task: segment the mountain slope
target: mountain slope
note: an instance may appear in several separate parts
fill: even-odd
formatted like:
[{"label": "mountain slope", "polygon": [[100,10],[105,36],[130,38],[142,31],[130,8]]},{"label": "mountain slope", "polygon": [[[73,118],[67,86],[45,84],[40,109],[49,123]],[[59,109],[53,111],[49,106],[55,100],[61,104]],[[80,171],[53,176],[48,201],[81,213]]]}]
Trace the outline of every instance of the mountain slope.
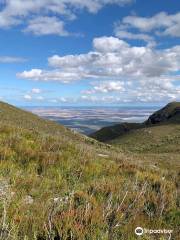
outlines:
[{"label": "mountain slope", "polygon": [[110,141],[108,141],[108,143],[122,148],[123,150],[127,151],[131,151],[140,153],[167,153],[171,154],[171,156],[174,154],[180,154],[180,124],[163,124],[159,125],[154,125],[151,127],[142,128],[130,131],[130,132]]},{"label": "mountain slope", "polygon": [[142,124],[138,123],[128,123],[124,122],[126,123],[117,124],[113,126],[105,127],[101,129],[96,132],[91,134],[90,137],[91,137],[99,141],[103,142],[107,142],[111,140],[115,139],[126,134],[130,131],[134,129],[137,129],[142,128]]},{"label": "mountain slope", "polygon": [[170,123],[180,123],[180,102],[173,102],[168,104],[163,108],[151,115],[149,118],[145,123],[147,126],[155,124]]},{"label": "mountain slope", "polygon": [[[0,240],[66,240],[70,239],[75,240],[104,240],[135,239],[134,230],[137,226],[144,226],[150,229],[173,229],[173,238],[178,240],[179,204],[178,190],[179,176],[175,165],[168,169],[160,166],[159,161],[152,158],[148,164],[144,155],[140,158],[130,154],[123,153],[117,149],[73,133],[62,126],[57,125],[56,123],[41,119],[34,115],[1,102],[0,139]],[[154,240],[154,236],[149,236],[148,240]]]},{"label": "mountain slope", "polygon": [[0,124],[4,124],[4,123],[9,126],[12,126],[29,130],[37,132],[40,132],[44,134],[55,136],[61,136],[71,140],[73,139],[76,141],[83,141],[84,137],[81,134],[73,132],[72,130],[65,127],[53,121],[51,121],[41,118],[36,115],[32,113],[15,107],[6,103],[2,102],[0,102]]},{"label": "mountain slope", "polygon": [[[167,130],[169,124],[179,124],[180,122],[180,102],[172,102],[167,105],[163,108],[151,115],[148,119],[148,120],[143,123],[123,123],[108,127],[103,128],[89,136],[99,141],[106,142],[111,141],[117,139],[124,138],[127,133],[127,138],[132,134],[130,133],[134,134],[137,130],[138,133],[142,133],[140,136],[144,133],[143,132],[146,128],[150,128],[156,125],[156,126],[163,125],[167,125]],[[143,129],[139,131],[138,130],[138,129]],[[158,129],[158,128],[159,127],[155,128]]]},{"label": "mountain slope", "polygon": [[53,123],[49,121],[47,121],[29,112],[25,111],[24,111],[6,103],[0,102],[0,123],[7,123],[7,124],[28,129],[34,130],[41,131],[45,133],[51,134],[55,134],[61,132],[66,131],[65,127],[62,126],[55,123]]}]

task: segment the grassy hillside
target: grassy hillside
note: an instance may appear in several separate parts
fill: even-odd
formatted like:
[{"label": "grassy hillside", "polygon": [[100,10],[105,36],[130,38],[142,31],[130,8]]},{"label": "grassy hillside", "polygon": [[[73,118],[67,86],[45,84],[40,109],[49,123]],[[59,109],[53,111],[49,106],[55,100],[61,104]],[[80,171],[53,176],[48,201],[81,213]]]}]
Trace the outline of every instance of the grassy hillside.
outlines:
[{"label": "grassy hillside", "polygon": [[128,153],[132,156],[138,161],[142,164],[148,164],[155,163],[154,167],[157,163],[163,168],[176,168],[180,166],[180,157],[179,159],[180,151],[180,102],[173,102],[168,104],[163,108],[159,110],[153,114],[143,123],[135,124],[137,123],[129,123],[131,124],[124,123],[101,129],[90,136],[100,141],[105,142],[113,146],[117,149]]},{"label": "grassy hillside", "polygon": [[0,103],[0,123],[3,124],[5,123],[11,125],[18,127],[19,127],[36,131],[42,131],[43,133],[52,134],[57,134],[67,132],[67,129],[64,127],[55,123],[42,119],[39,117],[29,112],[23,111],[11,105],[1,102]]},{"label": "grassy hillside", "polygon": [[147,126],[150,125],[161,123],[180,123],[180,102],[173,102],[168,104],[163,108],[151,115],[147,121],[145,123]]},{"label": "grassy hillside", "polygon": [[128,132],[134,129],[137,129],[142,128],[142,124],[138,123],[123,123],[119,124],[112,126],[105,127],[96,132],[91,134],[90,137],[102,142],[106,142],[117,138],[120,136],[126,135]]},{"label": "grassy hillside", "polygon": [[47,135],[58,136],[64,138],[68,141],[74,139],[74,141],[82,141],[86,138],[83,135],[76,133],[69,129],[55,122],[43,119],[32,113],[25,111],[24,111],[6,103],[0,102],[0,124],[6,124],[6,125],[30,130],[34,132],[38,132],[44,134],[42,135]]},{"label": "grassy hillside", "polygon": [[[157,130],[157,136],[161,135],[166,137],[166,131],[167,133],[167,138],[170,133],[177,135],[176,134],[176,125],[180,124],[180,102],[172,102],[167,105],[163,108],[151,115],[145,122],[141,123],[122,123],[112,126],[103,128],[96,132],[90,135],[90,137],[102,142],[106,142],[111,141],[111,143],[117,143],[119,140],[122,144],[124,139],[126,140],[131,137],[131,133],[133,137],[134,138],[132,142],[135,145],[142,144],[145,139],[145,144],[151,144],[155,143],[156,141],[154,142],[154,138],[156,138],[156,130]],[[153,127],[156,126],[156,128],[151,131],[151,127]],[[140,140],[135,141],[135,137],[136,137]],[[152,134],[148,135],[148,132],[152,132]],[[161,127],[162,125],[166,125],[166,127]],[[169,131],[170,130],[173,132],[169,133]],[[154,136],[152,136],[154,132],[155,134]],[[131,143],[130,141],[129,144]]]},{"label": "grassy hillside", "polygon": [[[176,168],[178,163],[173,163],[174,167],[167,169],[155,158],[150,159],[143,154],[141,160],[135,154],[125,153],[118,148],[107,145],[99,144],[95,141],[74,133],[67,129],[52,122],[41,119],[32,114],[17,109],[1,102],[0,109],[1,114],[0,129],[0,239],[9,240],[60,240],[133,240],[137,239],[133,230],[138,226],[154,229],[173,229],[172,239],[178,239],[178,232],[180,220],[178,187],[180,175]],[[141,240],[157,240],[157,235],[143,235]],[[167,240],[167,236],[160,235],[161,239]]]},{"label": "grassy hillside", "polygon": [[143,128],[131,131],[128,133],[111,141],[111,142],[108,143],[121,145],[124,149],[134,151],[148,153],[148,152],[161,153],[179,153],[180,155],[180,124],[170,124],[166,125],[155,125],[151,127],[147,128]]},{"label": "grassy hillside", "polygon": [[153,163],[155,167],[158,162],[158,166],[165,169],[173,169],[180,171],[180,131],[180,125],[176,124],[170,124],[168,125],[154,126],[150,128],[144,128],[132,131],[125,135],[108,142],[118,149],[120,149],[127,153],[128,152],[139,160],[142,164]]}]

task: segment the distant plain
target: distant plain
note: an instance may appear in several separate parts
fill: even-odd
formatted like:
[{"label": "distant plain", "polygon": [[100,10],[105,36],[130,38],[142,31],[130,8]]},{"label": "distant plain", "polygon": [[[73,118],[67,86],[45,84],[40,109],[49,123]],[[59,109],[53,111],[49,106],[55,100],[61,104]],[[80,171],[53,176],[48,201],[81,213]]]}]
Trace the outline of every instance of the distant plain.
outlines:
[{"label": "distant plain", "polygon": [[113,125],[122,122],[142,122],[148,118],[148,116],[158,109],[160,107],[151,106],[153,107],[141,106],[136,107],[23,107],[23,108],[36,114],[44,118],[55,121],[78,132],[80,132],[87,135],[100,129],[103,127]]}]

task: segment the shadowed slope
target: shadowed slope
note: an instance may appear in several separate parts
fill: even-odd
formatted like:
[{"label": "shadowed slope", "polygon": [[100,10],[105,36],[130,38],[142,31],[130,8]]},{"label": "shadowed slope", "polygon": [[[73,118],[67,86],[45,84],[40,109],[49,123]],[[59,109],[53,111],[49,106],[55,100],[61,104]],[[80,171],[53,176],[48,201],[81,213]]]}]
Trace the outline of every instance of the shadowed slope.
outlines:
[{"label": "shadowed slope", "polygon": [[149,118],[145,123],[147,126],[156,124],[169,123],[180,123],[180,102],[173,102],[166,105],[166,106],[158,111],[157,111],[149,117]]},{"label": "shadowed slope", "polygon": [[[169,124],[179,124],[180,122],[180,102],[172,102],[167,105],[163,108],[151,115],[148,119],[148,120],[143,123],[122,123],[112,126],[103,128],[89,136],[99,141],[106,142],[113,140],[122,138],[126,136],[127,135],[126,139],[127,138],[133,133],[137,131],[137,135],[139,133],[143,134],[143,130],[138,131],[138,129],[144,129],[148,128],[149,129],[154,126],[165,125],[167,125],[167,129]],[[159,127],[155,128],[158,129],[158,128]],[[136,142],[137,141],[133,142],[136,143]]]},{"label": "shadowed slope", "polygon": [[105,127],[96,132],[91,134],[90,137],[91,137],[97,140],[102,142],[106,142],[117,138],[120,136],[122,136],[127,133],[133,129],[137,129],[142,127],[142,124],[138,123],[123,123],[112,126],[106,127]]}]

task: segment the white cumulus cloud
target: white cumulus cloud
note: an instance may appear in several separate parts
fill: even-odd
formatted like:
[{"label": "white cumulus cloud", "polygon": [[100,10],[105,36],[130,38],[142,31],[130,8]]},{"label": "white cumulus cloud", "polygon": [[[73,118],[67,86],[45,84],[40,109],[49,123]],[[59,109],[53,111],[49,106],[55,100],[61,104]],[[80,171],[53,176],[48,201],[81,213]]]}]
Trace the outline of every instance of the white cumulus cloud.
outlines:
[{"label": "white cumulus cloud", "polygon": [[[33,33],[34,35],[55,34],[62,36],[68,35],[67,31],[64,28],[64,22],[58,19],[64,18],[66,22],[66,20],[72,20],[76,18],[78,14],[78,10],[86,10],[91,13],[96,13],[103,7],[108,4],[116,4],[122,6],[129,3],[135,0],[42,0],[13,0],[3,1],[1,0],[0,23],[0,28],[9,28],[18,25],[24,24],[26,26],[24,31]],[[51,23],[52,25],[50,29],[49,28],[45,29],[46,23],[49,27]],[[39,26],[39,31],[37,30]]]},{"label": "white cumulus cloud", "polygon": [[33,19],[28,22],[28,24],[27,28],[23,31],[27,32],[32,33],[35,35],[48,35],[53,34],[61,36],[68,36],[69,34],[64,28],[64,22],[59,20],[57,17],[38,17],[34,19]]},{"label": "white cumulus cloud", "polygon": [[[151,17],[130,16],[127,16],[123,18],[124,19],[117,24],[116,23],[116,28],[115,30],[117,35],[121,35],[121,31],[135,29],[139,30],[141,32],[148,33],[152,31],[156,31],[155,34],[160,35],[164,35],[174,37],[180,37],[180,12],[178,12],[174,14],[169,14],[165,12],[161,12]],[[136,35],[135,33],[134,37],[134,39]]]},{"label": "white cumulus cloud", "polygon": [[27,94],[25,96],[24,94],[24,99],[27,100],[32,100],[32,96]]},{"label": "white cumulus cloud", "polygon": [[85,91],[83,92],[87,94],[100,93],[104,93],[115,92],[119,92],[119,93],[124,91],[125,90],[125,86],[124,82],[116,81],[105,81],[107,82],[102,82],[94,84],[92,85],[94,85],[92,89],[90,90]]},{"label": "white cumulus cloud", "polygon": [[[75,55],[68,55],[64,56],[54,55],[48,59],[49,65],[53,68],[50,70],[34,69],[17,74],[18,77],[28,79],[46,81],[51,81],[68,82],[86,79],[100,79],[104,80],[109,79],[120,79],[124,78],[129,79],[129,78],[134,79],[157,77],[179,71],[180,67],[179,63],[180,59],[180,46],[176,46],[168,49],[157,50],[149,47],[136,47],[128,45],[126,42],[113,37],[102,37],[94,40],[94,50],[85,54]],[[109,46],[108,42],[115,43]]]},{"label": "white cumulus cloud", "polygon": [[124,99],[127,101],[149,101],[156,99],[173,98],[178,99],[180,96],[180,90],[179,86],[180,80],[180,64],[180,45],[165,49],[157,49],[147,46],[142,47],[132,46],[120,39],[113,37],[102,37],[94,39],[93,44],[93,50],[83,54],[61,56],[57,55],[51,56],[48,60],[50,69],[38,69],[26,70],[17,74],[17,77],[37,81],[56,81],[62,83],[70,83],[76,81],[92,80],[92,87],[83,92],[85,98],[89,98],[89,94],[94,100],[95,94],[100,94],[117,93],[121,95],[120,99]]}]

